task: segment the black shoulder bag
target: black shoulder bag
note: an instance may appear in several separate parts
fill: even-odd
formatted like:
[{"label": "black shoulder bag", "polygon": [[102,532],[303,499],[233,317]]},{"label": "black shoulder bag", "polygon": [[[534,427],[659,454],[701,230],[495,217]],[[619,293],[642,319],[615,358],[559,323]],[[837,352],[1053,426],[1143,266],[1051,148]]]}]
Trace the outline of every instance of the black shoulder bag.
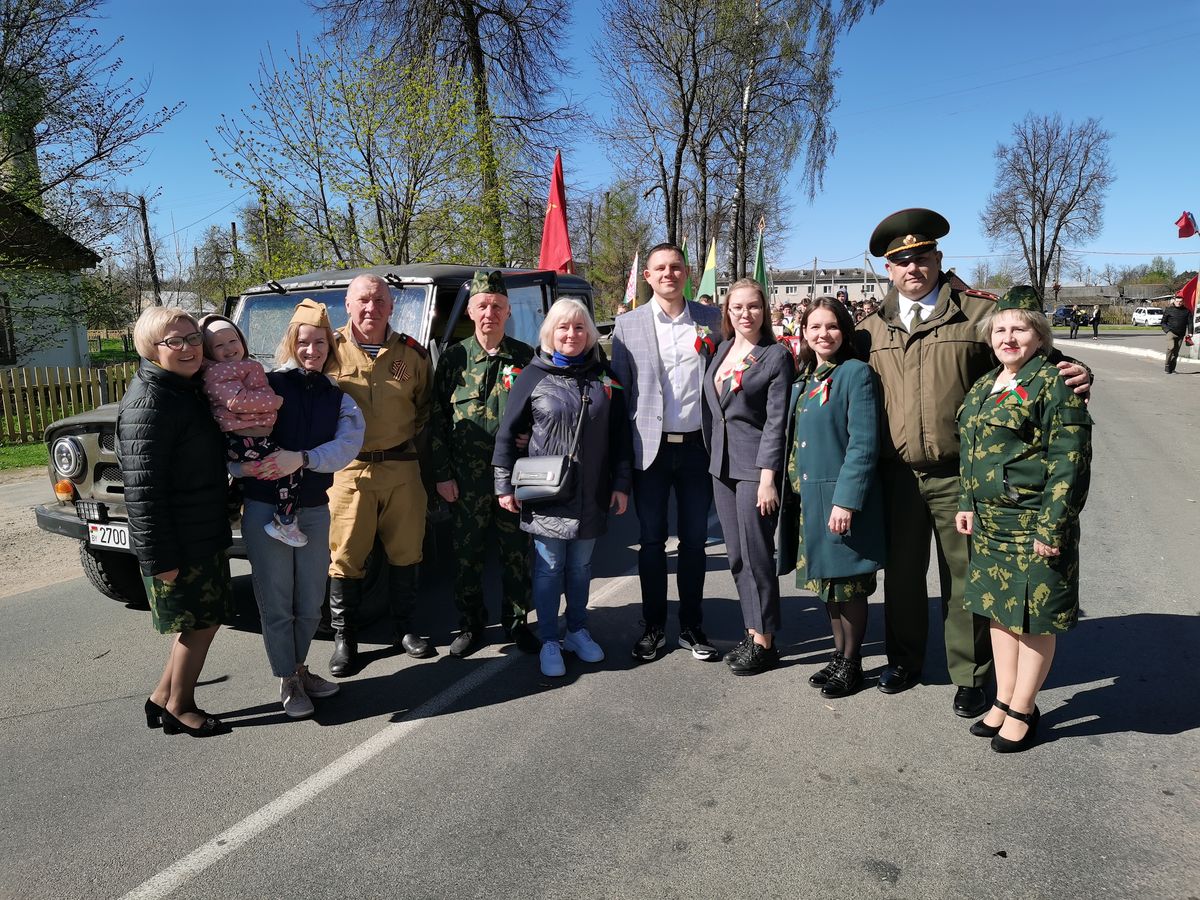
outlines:
[{"label": "black shoulder bag", "polygon": [[576,454],[584,419],[590,402],[588,381],[583,381],[580,386],[580,412],[568,452],[564,455],[525,457],[517,460],[513,468],[511,480],[515,490],[515,498],[522,503],[536,503],[560,499],[569,494],[578,462]]}]

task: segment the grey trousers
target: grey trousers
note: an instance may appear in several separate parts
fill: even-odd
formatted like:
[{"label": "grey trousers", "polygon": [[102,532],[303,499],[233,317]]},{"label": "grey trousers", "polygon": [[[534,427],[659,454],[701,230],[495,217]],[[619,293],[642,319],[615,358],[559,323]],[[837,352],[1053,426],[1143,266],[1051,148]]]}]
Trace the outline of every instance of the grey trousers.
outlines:
[{"label": "grey trousers", "polygon": [[321,607],[325,594],[330,554],[328,540],[330,517],[328,506],[297,509],[297,524],[309,540],[305,547],[293,548],[267,535],[262,527],[274,516],[275,505],[248,499],[245,503],[242,530],[251,569],[255,596],[260,611],[263,638],[272,672],[276,677],[286,677],[294,673],[296,666],[305,662],[309,647],[320,620]]},{"label": "grey trousers", "polygon": [[780,628],[780,598],[778,577],[776,573],[774,538],[779,512],[763,517],[757,509],[758,483],[713,477],[713,495],[726,544],[729,566],[737,588],[745,627],[762,634],[775,634]]}]

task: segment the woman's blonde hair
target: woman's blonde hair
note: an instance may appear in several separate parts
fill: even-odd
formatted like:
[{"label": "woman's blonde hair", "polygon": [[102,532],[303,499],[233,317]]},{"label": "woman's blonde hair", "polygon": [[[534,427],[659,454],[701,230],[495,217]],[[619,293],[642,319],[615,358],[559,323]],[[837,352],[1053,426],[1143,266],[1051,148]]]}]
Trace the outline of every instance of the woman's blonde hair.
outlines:
[{"label": "woman's blonde hair", "polygon": [[599,340],[600,335],[586,306],[576,298],[564,297],[555,302],[548,311],[539,332],[540,348],[547,353],[554,353],[553,334],[558,325],[562,322],[577,319],[584,324],[587,335],[586,350],[591,350]]},{"label": "woman's blonde hair", "polygon": [[156,347],[163,338],[167,330],[177,321],[186,321],[191,323],[198,332],[200,329],[196,319],[184,309],[176,307],[151,306],[144,310],[135,323],[133,330],[133,340],[135,348],[140,357],[155,362],[158,355]]},{"label": "woman's blonde hair", "polygon": [[[300,361],[297,354],[298,334],[301,325],[310,323],[291,321],[288,326],[279,344],[274,352],[275,366],[281,367],[290,363],[300,366]],[[328,345],[328,355],[321,371],[327,373],[332,369],[339,368],[339,359],[337,351],[337,345],[333,328],[327,325],[323,329],[326,334]]]},{"label": "woman's blonde hair", "polygon": [[992,329],[995,321],[999,316],[1008,313],[1013,313],[1023,324],[1030,326],[1040,340],[1042,350],[1048,353],[1053,349],[1053,334],[1049,320],[1044,313],[1025,309],[1015,308],[1004,310],[993,309],[982,319],[977,327],[977,333],[990,347]]}]

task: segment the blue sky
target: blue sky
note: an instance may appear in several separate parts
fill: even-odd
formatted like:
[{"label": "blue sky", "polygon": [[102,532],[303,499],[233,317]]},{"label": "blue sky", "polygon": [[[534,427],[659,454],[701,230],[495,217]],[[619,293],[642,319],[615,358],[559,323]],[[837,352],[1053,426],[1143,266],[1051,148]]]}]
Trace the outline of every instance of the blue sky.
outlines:
[{"label": "blue sky", "polygon": [[[827,169],[824,188],[810,205],[793,186],[789,232],[772,240],[770,264],[777,268],[808,266],[815,256],[824,264],[858,265],[873,227],[885,214],[907,206],[929,206],[950,220],[952,233],[941,242],[948,263],[968,275],[978,260],[998,255],[981,234],[978,218],[994,179],[993,150],[1027,112],[1060,114],[1068,121],[1097,116],[1112,134],[1111,156],[1117,179],[1109,194],[1103,234],[1081,250],[1092,269],[1141,263],[1160,253],[1173,257],[1179,270],[1200,268],[1200,239],[1179,240],[1171,223],[1185,207],[1200,216],[1200,185],[1196,170],[1200,117],[1194,85],[1200,53],[1200,2],[1171,0],[1144,5],[1108,0],[1014,0],[1003,4],[969,0],[890,0],[843,38],[838,47],[838,148]],[[161,189],[155,224],[162,234],[176,233],[186,259],[208,224],[228,225],[241,195],[216,174],[204,142],[214,140],[219,117],[249,104],[260,55],[270,44],[278,50],[319,34],[319,21],[301,0],[170,2],[112,0],[98,26],[105,37],[125,36],[120,53],[131,76],[151,76],[150,99],[158,105],[184,100],[188,107],[148,145],[150,160],[128,182],[131,190]],[[579,72],[569,89],[593,109],[606,109],[608,102],[591,60],[590,42],[600,27],[591,3],[576,3],[576,25],[566,47]],[[566,157],[567,180],[598,187],[610,180],[610,166],[597,144],[585,137]]]}]

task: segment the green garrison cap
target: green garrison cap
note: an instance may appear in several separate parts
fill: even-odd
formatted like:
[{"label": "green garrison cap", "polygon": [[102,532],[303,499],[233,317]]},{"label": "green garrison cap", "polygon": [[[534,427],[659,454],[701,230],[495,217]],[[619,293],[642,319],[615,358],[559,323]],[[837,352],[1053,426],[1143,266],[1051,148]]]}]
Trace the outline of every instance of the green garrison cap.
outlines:
[{"label": "green garrison cap", "polygon": [[885,257],[888,261],[903,262],[930,251],[936,249],[938,239],[949,233],[950,225],[944,217],[932,210],[921,208],[910,208],[893,213],[881,221],[872,234],[869,246],[870,252],[877,257]]},{"label": "green garrison cap", "polygon": [[998,300],[996,311],[1019,309],[1035,312],[1043,312],[1042,303],[1034,288],[1028,285],[1019,285],[1013,287]]},{"label": "green garrison cap", "polygon": [[507,292],[501,271],[496,270],[479,270],[474,273],[470,286],[470,296],[482,293],[487,293],[503,295],[507,297]]}]

